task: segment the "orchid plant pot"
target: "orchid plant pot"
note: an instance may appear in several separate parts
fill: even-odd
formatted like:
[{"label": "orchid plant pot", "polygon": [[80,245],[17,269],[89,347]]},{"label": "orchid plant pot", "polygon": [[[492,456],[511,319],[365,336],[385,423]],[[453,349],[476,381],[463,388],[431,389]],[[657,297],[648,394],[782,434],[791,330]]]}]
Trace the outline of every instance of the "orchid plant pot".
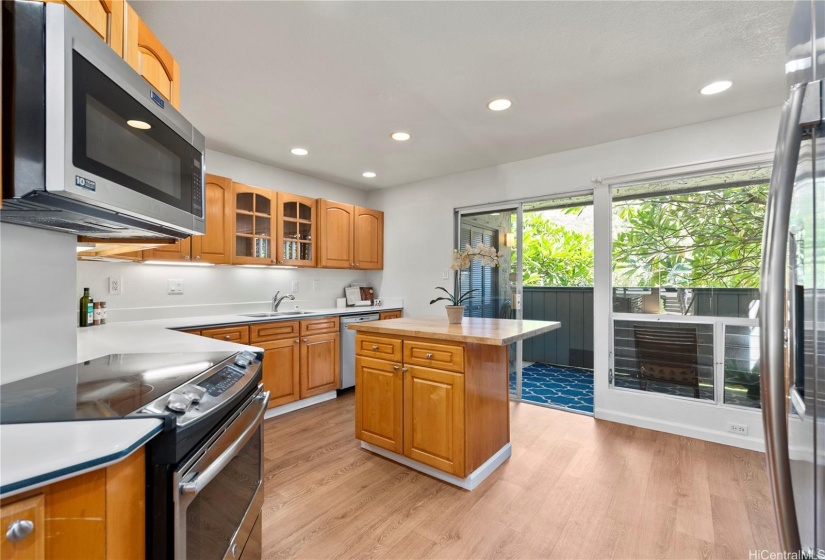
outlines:
[{"label": "orchid plant pot", "polygon": [[463,319],[465,306],[461,305],[447,305],[445,307],[447,314],[449,324],[461,324]]}]

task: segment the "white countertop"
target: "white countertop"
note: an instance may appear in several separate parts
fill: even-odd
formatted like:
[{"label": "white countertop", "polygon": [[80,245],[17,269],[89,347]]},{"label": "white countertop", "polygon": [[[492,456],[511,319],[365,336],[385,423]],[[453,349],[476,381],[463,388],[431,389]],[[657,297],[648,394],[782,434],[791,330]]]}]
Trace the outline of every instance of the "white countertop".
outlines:
[{"label": "white countertop", "polygon": [[[114,419],[57,423],[12,424],[0,426],[0,497],[14,494],[73,476],[120,461],[160,432],[162,422],[157,419]],[[402,307],[316,308],[300,315],[270,318],[255,318],[234,314],[173,318],[113,323],[97,326],[78,328],[77,362],[82,362],[111,354],[138,353],[193,352],[259,350],[259,348],[213,339],[176,331],[170,329],[193,328],[246,323],[297,320],[333,315],[352,315],[397,310]]]},{"label": "white countertop", "polygon": [[64,423],[9,424],[0,426],[0,497],[5,497],[65,479],[121,461],[161,431],[163,421],[156,418],[143,419],[95,420]]}]

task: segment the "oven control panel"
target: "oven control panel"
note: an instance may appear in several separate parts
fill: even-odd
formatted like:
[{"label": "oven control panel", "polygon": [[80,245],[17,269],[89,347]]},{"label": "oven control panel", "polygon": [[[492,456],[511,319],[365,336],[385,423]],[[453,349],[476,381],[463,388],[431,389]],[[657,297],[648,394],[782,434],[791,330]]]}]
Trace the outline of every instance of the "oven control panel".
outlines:
[{"label": "oven control panel", "polygon": [[152,414],[175,413],[177,426],[184,426],[196,420],[218,406],[249,385],[255,377],[262,364],[252,352],[241,352],[209,369],[186,384],[155,400],[134,414]]}]

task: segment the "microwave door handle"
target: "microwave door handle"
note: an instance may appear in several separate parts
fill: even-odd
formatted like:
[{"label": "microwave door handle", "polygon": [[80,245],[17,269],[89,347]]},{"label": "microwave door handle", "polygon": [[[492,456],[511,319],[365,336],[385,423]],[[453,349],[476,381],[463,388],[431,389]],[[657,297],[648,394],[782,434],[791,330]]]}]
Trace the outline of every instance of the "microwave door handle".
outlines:
[{"label": "microwave door handle", "polygon": [[[785,551],[800,551],[800,544],[791,479],[786,422],[784,349],[785,277],[787,262],[787,245],[793,189],[802,139],[802,127],[801,122],[807,84],[798,84],[791,89],[791,95],[783,107],[769,190],[763,236],[761,282],[761,305],[760,324],[762,336],[760,342],[762,359],[760,380],[762,397],[763,421],[769,476],[775,507],[781,545]],[[810,86],[811,93],[819,94],[819,82],[813,82]]]},{"label": "microwave door handle", "polygon": [[182,494],[196,495],[206,487],[229,463],[252,437],[259,426],[269,401],[269,393],[268,391],[256,397],[252,406],[256,406],[257,410],[252,421],[247,426],[239,437],[216,459],[205,469],[196,475],[193,480],[179,484],[179,489]]}]

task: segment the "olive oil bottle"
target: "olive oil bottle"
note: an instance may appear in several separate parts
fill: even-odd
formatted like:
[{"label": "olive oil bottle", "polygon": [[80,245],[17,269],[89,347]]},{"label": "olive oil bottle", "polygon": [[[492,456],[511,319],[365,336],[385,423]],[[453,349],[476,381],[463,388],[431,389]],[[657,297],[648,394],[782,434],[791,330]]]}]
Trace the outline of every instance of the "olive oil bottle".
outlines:
[{"label": "olive oil bottle", "polygon": [[84,292],[82,297],[80,298],[79,307],[79,327],[85,327],[89,326],[89,314],[88,309],[91,301],[90,292],[90,288],[84,288]]}]

